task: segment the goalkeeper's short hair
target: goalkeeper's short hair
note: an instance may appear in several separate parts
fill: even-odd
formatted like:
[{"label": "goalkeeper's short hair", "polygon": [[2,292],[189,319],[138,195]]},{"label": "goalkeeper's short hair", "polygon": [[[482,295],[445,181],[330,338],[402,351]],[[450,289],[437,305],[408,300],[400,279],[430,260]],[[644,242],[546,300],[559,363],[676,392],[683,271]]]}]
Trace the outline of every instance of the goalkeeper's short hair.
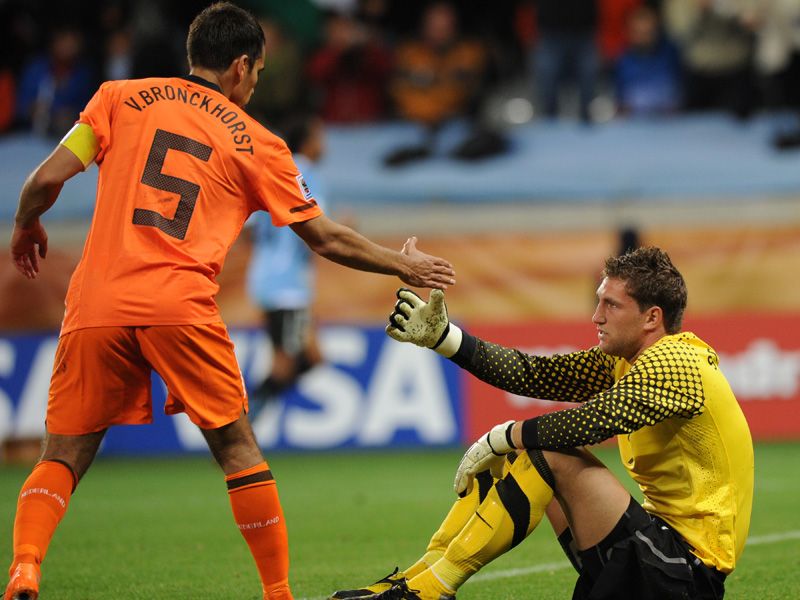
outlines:
[{"label": "goalkeeper's short hair", "polygon": [[673,264],[666,252],[656,247],[642,247],[618,257],[611,257],[606,260],[603,276],[625,281],[627,293],[635,299],[641,311],[656,305],[662,309],[665,329],[669,334],[679,333],[681,327],[683,314],[687,303],[687,289],[682,275]]}]

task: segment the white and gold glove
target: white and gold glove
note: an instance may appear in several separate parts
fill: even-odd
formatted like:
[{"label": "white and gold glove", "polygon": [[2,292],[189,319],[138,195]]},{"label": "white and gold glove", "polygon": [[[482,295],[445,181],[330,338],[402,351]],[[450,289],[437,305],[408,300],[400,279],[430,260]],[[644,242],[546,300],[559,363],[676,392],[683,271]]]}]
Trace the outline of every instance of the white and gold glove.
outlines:
[{"label": "white and gold glove", "polygon": [[412,291],[406,288],[400,288],[396,294],[398,299],[385,331],[392,338],[401,342],[409,342],[422,347],[433,349],[446,357],[451,357],[458,351],[462,340],[462,333],[460,329],[449,322],[446,306],[444,300],[444,293],[438,289],[432,290],[427,303]]},{"label": "white and gold glove", "polygon": [[471,491],[475,475],[486,470],[492,470],[493,476],[497,473],[498,462],[505,459],[505,455],[515,450],[511,440],[511,429],[515,421],[511,420],[493,427],[486,435],[480,437],[467,451],[462,458],[456,473],[454,484],[454,490],[460,496],[467,494]]}]

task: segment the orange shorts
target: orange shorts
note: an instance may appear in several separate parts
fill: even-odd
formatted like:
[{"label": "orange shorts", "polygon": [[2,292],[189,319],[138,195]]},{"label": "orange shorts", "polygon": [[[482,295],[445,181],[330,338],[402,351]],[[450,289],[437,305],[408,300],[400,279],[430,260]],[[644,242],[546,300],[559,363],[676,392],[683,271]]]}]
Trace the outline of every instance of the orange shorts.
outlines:
[{"label": "orange shorts", "polygon": [[101,327],[81,329],[67,333],[59,339],[50,386],[46,422],[48,432],[65,435],[78,435],[102,430],[112,425],[125,424],[144,424],[152,422],[151,371],[155,370],[166,383],[168,395],[164,409],[166,414],[187,413],[192,422],[204,429],[214,429],[237,420],[247,408],[247,397],[243,381],[225,325],[220,322],[211,324],[138,327]]}]

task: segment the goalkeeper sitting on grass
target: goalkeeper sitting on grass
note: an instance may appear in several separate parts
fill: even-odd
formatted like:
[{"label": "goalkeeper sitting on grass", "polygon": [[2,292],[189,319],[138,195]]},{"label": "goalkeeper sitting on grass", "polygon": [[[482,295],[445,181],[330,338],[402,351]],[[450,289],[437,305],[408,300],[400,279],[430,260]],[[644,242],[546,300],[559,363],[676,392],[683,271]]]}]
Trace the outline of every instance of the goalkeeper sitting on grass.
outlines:
[{"label": "goalkeeper sitting on grass", "polygon": [[[597,328],[598,345],[588,350],[550,357],[532,356],[478,339],[449,323],[442,291],[433,291],[428,304],[409,290],[401,289],[386,332],[394,339],[434,349],[485,382],[514,394],[551,400],[578,402],[580,406],[525,420],[497,425],[473,444],[462,459],[455,476],[456,501],[423,555],[415,564],[363,589],[335,592],[332,599],[357,598],[443,600],[454,598],[458,589],[477,571],[524,540],[546,514],[578,574],[573,599],[722,599],[725,578],[736,566],[748,533],[753,491],[754,461],[750,432],[739,405],[719,368],[717,354],[694,334],[680,331],[687,296],[684,280],[663,250],[644,248],[607,261],[592,321]],[[605,466],[585,448],[616,435],[623,464],[645,495],[641,506]]]}]

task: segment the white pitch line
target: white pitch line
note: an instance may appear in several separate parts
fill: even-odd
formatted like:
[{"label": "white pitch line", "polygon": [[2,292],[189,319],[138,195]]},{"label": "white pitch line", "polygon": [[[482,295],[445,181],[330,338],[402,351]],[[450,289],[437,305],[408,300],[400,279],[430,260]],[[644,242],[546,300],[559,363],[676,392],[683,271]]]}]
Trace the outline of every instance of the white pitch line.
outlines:
[{"label": "white pitch line", "polygon": [[557,561],[559,562],[545,563],[528,567],[481,573],[471,578],[470,581],[485,581],[515,577],[527,575],[535,573],[565,569],[572,567],[571,563],[564,561]]},{"label": "white pitch line", "polygon": [[795,539],[800,539],[800,530],[793,530],[779,533],[751,537],[746,541],[746,546],[769,544]]},{"label": "white pitch line", "polygon": [[[497,571],[481,573],[469,579],[475,582],[518,577],[528,575],[535,573],[559,570],[572,567],[568,561],[558,561],[560,562],[545,563],[522,568],[509,569]],[[753,546],[771,544],[791,540],[800,539],[800,530],[791,530],[783,532],[750,537],[747,542],[746,546]],[[326,600],[326,596],[321,597],[303,598],[299,600]]]}]

